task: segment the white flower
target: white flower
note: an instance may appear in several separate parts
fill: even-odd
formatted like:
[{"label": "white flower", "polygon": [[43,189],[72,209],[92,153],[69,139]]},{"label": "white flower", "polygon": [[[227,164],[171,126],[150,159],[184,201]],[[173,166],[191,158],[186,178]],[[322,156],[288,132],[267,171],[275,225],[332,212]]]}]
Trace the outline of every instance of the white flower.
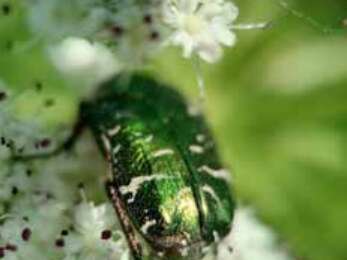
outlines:
[{"label": "white flower", "polygon": [[96,206],[92,203],[83,202],[75,208],[75,213],[76,229],[82,234],[90,236],[95,236],[99,239],[101,231],[102,231],[111,227],[115,224],[115,213],[109,204],[105,204],[98,206]]},{"label": "white flower", "polygon": [[87,78],[91,80],[95,84],[103,81],[120,71],[120,65],[111,52],[104,46],[98,43],[93,44],[83,38],[69,37],[54,47],[50,49],[50,54],[54,64],[57,68],[60,71],[64,74],[72,77]]},{"label": "white flower", "polygon": [[6,259],[16,260],[23,259],[36,259],[38,260],[53,259],[46,256],[52,256],[58,251],[53,247],[54,238],[66,224],[63,214],[65,210],[64,206],[57,202],[51,201],[39,206],[30,199],[32,198],[25,197],[25,198],[11,202],[16,204],[14,209],[2,218],[6,221],[4,223],[0,228],[0,247],[8,247],[9,244],[13,249],[8,249],[5,253]]},{"label": "white flower", "polygon": [[78,259],[113,259],[113,256],[119,256],[115,259],[119,259],[121,255],[126,254],[126,244],[122,235],[118,234],[116,222],[116,214],[109,204],[104,204],[96,207],[93,203],[83,202],[76,207],[75,208],[74,216],[75,222],[75,232],[70,235],[66,238],[64,251],[66,255],[66,259]]},{"label": "white flower", "polygon": [[216,62],[222,55],[222,50],[221,45],[232,46],[235,44],[236,38],[235,34],[231,31],[231,25],[236,19],[238,15],[238,8],[231,2],[226,3],[224,0],[165,0],[163,7],[163,16],[164,22],[173,29],[173,33],[170,38],[170,42],[174,45],[183,47],[183,54],[185,58],[191,57],[193,53],[196,53],[204,60],[211,63]]}]

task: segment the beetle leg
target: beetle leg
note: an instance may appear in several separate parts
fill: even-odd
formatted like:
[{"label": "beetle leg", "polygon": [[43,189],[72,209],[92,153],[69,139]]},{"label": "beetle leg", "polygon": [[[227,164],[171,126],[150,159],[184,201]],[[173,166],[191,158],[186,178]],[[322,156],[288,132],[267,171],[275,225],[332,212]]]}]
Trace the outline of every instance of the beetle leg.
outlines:
[{"label": "beetle leg", "polygon": [[136,237],[134,229],[121,200],[120,198],[118,189],[117,184],[111,181],[106,181],[105,185],[108,196],[111,201],[114,208],[118,216],[119,221],[121,224],[123,231],[125,235],[131,252],[134,259],[135,260],[143,260],[143,256],[142,249],[140,243]]},{"label": "beetle leg", "polygon": [[54,150],[42,153],[22,154],[18,154],[14,151],[14,147],[11,148],[12,155],[10,160],[14,162],[19,161],[27,161],[41,159],[45,159],[58,155],[63,152],[71,150],[83,132],[85,128],[85,124],[83,123],[81,119],[79,119],[76,124],[75,124],[71,134],[64,142],[55,149]]}]

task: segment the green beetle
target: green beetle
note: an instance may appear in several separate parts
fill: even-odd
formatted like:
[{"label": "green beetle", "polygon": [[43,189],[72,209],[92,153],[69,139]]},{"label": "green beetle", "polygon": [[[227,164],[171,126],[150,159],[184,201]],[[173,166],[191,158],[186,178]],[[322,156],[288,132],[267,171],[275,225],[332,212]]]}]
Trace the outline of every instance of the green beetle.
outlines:
[{"label": "green beetle", "polygon": [[200,258],[211,244],[215,244],[230,232],[235,206],[230,192],[228,180],[230,176],[223,168],[218,157],[214,141],[202,115],[191,113],[183,97],[172,89],[144,76],[134,76],[126,82],[118,77],[101,86],[96,97],[81,104],[79,119],[72,136],[67,141],[62,148],[67,149],[73,145],[83,128],[90,128],[109,166],[106,186],[106,190],[120,221],[134,259],[144,259],[148,257],[163,257],[167,259],[193,259]]}]

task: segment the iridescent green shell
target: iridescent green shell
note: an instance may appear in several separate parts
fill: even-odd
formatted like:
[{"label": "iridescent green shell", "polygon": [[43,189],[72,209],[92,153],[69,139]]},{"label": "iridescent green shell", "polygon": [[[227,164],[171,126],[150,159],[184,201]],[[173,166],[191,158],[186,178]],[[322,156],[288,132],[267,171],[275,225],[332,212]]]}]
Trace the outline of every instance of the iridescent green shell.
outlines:
[{"label": "iridescent green shell", "polygon": [[228,180],[230,174],[222,168],[216,149],[215,143],[202,116],[190,113],[184,98],[175,91],[152,80],[141,76],[136,76],[125,82],[119,79],[114,79],[103,86],[99,97],[90,102],[84,103],[81,108],[82,119],[90,126],[105,157],[109,159],[113,180],[117,185],[126,211],[137,231],[155,252],[159,252],[167,256],[199,255],[204,247],[208,245],[229,233],[233,217],[234,207],[234,202],[230,192]]}]

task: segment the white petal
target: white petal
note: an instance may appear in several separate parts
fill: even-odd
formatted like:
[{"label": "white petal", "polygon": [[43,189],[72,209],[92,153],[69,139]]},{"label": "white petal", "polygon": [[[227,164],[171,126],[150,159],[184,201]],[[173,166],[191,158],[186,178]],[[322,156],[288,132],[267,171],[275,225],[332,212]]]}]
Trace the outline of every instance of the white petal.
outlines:
[{"label": "white petal", "polygon": [[200,0],[179,0],[178,7],[179,11],[184,13],[187,14],[191,14],[195,12],[198,7],[199,1]]},{"label": "white petal", "polygon": [[236,35],[229,29],[227,25],[219,23],[220,22],[213,22],[210,27],[210,29],[217,40],[220,43],[230,47],[234,45],[236,41]]},{"label": "white petal", "polygon": [[97,58],[95,50],[92,44],[88,41],[84,39],[80,38],[71,38],[73,37],[65,39],[60,45],[51,49],[51,55],[53,62],[59,70],[65,73],[75,73],[77,74],[82,72],[88,70],[95,65],[96,58]]},{"label": "white petal", "polygon": [[227,32],[222,33],[224,34],[218,35],[218,38],[219,42],[220,42],[225,45],[231,47],[235,45],[236,41],[236,37],[235,33],[234,33],[231,31],[225,31]]},{"label": "white petal", "polygon": [[164,23],[166,23],[172,26],[176,27],[178,14],[177,8],[176,8],[172,5],[170,1],[165,1],[162,7],[162,11],[163,19]]},{"label": "white petal", "polygon": [[186,58],[190,58],[192,54],[194,47],[193,41],[189,41],[191,42],[186,42],[186,43],[183,47],[183,56]]},{"label": "white petal", "polygon": [[183,55],[186,59],[187,58],[191,57],[194,47],[194,41],[191,36],[184,32],[178,32],[174,34],[172,38],[172,43],[177,46],[182,46],[183,50]]},{"label": "white petal", "polygon": [[220,15],[223,10],[221,5],[220,5],[216,3],[212,3],[210,4],[204,4],[199,10],[198,14],[202,16],[205,19],[209,20],[218,15]]},{"label": "white petal", "polygon": [[203,46],[199,46],[198,55],[204,60],[209,63],[214,63],[218,61],[222,56],[222,51],[221,47],[217,44],[207,44]]},{"label": "white petal", "polygon": [[229,2],[225,4],[223,8],[223,14],[220,15],[222,16],[226,19],[228,23],[232,23],[233,22],[238,18],[239,14],[239,10],[237,6],[233,3],[231,2]]}]

